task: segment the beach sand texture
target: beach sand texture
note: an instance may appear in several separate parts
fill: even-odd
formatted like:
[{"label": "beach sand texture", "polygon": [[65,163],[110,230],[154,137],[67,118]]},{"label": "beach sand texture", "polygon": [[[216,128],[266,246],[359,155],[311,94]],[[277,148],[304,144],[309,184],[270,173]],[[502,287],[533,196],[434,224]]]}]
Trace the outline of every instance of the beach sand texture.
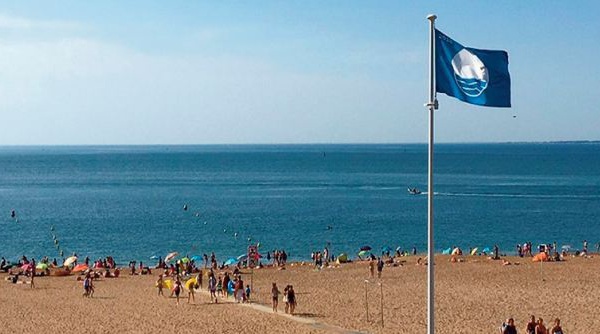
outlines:
[{"label": "beach sand texture", "polygon": [[[416,257],[406,257],[403,267],[385,267],[381,280],[369,278],[367,262],[347,264],[318,271],[311,265],[288,264],[285,270],[269,268],[255,270],[252,279],[249,274],[242,275],[246,284],[254,284],[253,302],[267,307],[245,307],[228,301],[218,304],[211,304],[207,293],[196,293],[196,304],[187,304],[187,292],[182,293],[181,305],[177,306],[174,298],[158,297],[154,285],[157,276],[128,276],[97,281],[94,298],[82,298],[82,285],[75,276],[35,278],[36,289],[24,284],[13,285],[3,279],[0,283],[0,333],[28,332],[97,333],[117,332],[128,333],[155,333],[159,332],[184,333],[210,332],[225,333],[424,333],[426,329],[426,266],[416,266]],[[465,263],[448,263],[449,256],[438,256],[436,262],[436,334],[495,333],[505,318],[514,316],[519,332],[523,332],[530,314],[543,317],[548,326],[555,317],[561,318],[565,333],[590,334],[600,327],[600,318],[594,310],[595,304],[600,298],[600,258],[569,258],[566,262],[535,264],[529,258],[508,258],[519,265],[502,266],[500,261],[492,261],[482,257],[465,257]],[[298,302],[295,317],[289,317],[269,312],[271,282],[276,282],[281,292],[287,283],[294,285]],[[366,317],[365,288],[367,289],[369,322]],[[381,322],[381,288],[383,288],[383,326]],[[280,298],[279,313],[283,313],[283,303]]]}]

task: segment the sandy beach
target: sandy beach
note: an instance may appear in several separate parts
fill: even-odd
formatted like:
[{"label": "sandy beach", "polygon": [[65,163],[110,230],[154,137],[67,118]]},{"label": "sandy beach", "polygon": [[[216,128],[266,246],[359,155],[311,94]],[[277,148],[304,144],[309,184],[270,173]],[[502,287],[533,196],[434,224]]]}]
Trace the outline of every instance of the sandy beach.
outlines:
[{"label": "sandy beach", "polygon": [[[212,304],[207,293],[197,293],[195,303],[188,305],[185,291],[181,304],[177,306],[174,298],[158,297],[154,285],[157,275],[132,276],[125,274],[118,278],[101,279],[95,282],[96,291],[93,298],[82,298],[82,285],[75,276],[59,277],[37,277],[34,290],[25,284],[12,284],[5,280],[7,274],[0,274],[1,333],[46,330],[68,333],[103,333],[116,331],[130,333],[164,332],[189,333],[203,331],[222,333],[424,333],[426,328],[426,266],[415,265],[416,257],[404,257],[402,266],[384,268],[381,280],[369,277],[368,262],[358,262],[317,270],[310,264],[288,264],[285,270],[262,268],[243,275],[246,283],[253,282],[252,306],[237,304],[225,299],[220,304]],[[513,264],[508,266],[479,256],[467,256],[464,263],[449,263],[449,256],[436,257],[436,333],[496,333],[504,318],[514,317],[518,330],[522,333],[530,313],[542,317],[548,325],[556,316],[561,319],[565,333],[592,333],[600,324],[600,319],[591,308],[600,297],[600,270],[600,257],[584,258],[569,258],[563,262],[533,263],[530,258],[508,258]],[[270,290],[272,282],[277,282],[281,291],[286,284],[293,284],[297,294],[298,305],[294,317],[283,315],[283,304],[280,299],[279,314],[270,312]],[[367,316],[365,298],[368,302],[369,320]],[[383,324],[381,308],[383,290]]]}]

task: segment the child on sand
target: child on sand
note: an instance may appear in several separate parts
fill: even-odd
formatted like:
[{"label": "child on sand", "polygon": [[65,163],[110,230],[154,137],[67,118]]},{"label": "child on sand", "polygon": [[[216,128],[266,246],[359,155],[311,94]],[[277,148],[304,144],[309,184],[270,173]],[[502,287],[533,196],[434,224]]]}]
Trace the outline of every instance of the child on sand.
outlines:
[{"label": "child on sand", "polygon": [[501,333],[504,334],[517,334],[517,332],[516,328],[514,324],[514,320],[513,318],[509,318],[506,323],[504,323],[501,329]]},{"label": "child on sand", "polygon": [[217,284],[216,279],[214,275],[215,274],[211,272],[209,275],[208,283],[208,287],[210,292],[211,302],[218,303],[217,297],[216,294],[216,288]]},{"label": "child on sand", "polygon": [[251,290],[249,285],[246,285],[245,296],[245,301],[248,302],[250,301],[250,298]]},{"label": "child on sand", "polygon": [[290,285],[288,291],[288,297],[289,309],[291,316],[292,314],[293,316],[296,305],[296,302],[295,293],[292,285]]},{"label": "child on sand", "polygon": [[277,286],[275,282],[273,282],[272,285],[272,292],[271,290],[272,298],[272,302],[273,312],[277,312],[278,302],[278,297],[280,293]]},{"label": "child on sand", "polygon": [[156,286],[158,290],[158,296],[164,296],[163,291],[164,284],[163,280],[163,276],[164,275],[160,274],[158,280],[157,278]]},{"label": "child on sand", "polygon": [[83,286],[84,290],[83,295],[84,297],[88,297],[90,296],[91,284],[91,278],[89,274],[90,273],[86,274],[85,278],[83,282]]}]

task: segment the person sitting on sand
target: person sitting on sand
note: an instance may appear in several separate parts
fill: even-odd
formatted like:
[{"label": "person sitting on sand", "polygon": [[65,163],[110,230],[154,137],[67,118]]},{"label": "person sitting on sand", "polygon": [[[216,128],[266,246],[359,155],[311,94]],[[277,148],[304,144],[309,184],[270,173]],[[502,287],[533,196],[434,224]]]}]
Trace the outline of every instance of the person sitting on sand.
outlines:
[{"label": "person sitting on sand", "polygon": [[508,318],[505,324],[504,322],[501,328],[501,334],[517,334],[517,332],[516,328],[514,324],[514,319],[512,318]]},{"label": "person sitting on sand", "polygon": [[527,325],[525,330],[526,334],[535,334],[536,320],[534,315],[531,315],[530,320]]},{"label": "person sitting on sand", "polygon": [[505,259],[502,259],[502,265],[505,266],[513,264],[509,261]]},{"label": "person sitting on sand", "polygon": [[561,329],[560,323],[560,319],[558,318],[556,318],[554,322],[554,325],[550,331],[550,334],[563,334],[562,327]]},{"label": "person sitting on sand", "polygon": [[548,334],[548,333],[547,329],[543,323],[543,319],[541,318],[542,317],[538,318],[536,327],[535,328],[535,334]]}]

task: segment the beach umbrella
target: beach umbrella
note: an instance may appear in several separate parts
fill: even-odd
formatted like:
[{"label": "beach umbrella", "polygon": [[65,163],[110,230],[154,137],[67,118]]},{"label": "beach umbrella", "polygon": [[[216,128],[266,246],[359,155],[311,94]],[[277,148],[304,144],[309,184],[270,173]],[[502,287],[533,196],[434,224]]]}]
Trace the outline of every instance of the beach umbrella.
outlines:
[{"label": "beach umbrella", "polygon": [[29,271],[32,265],[31,264],[31,263],[27,263],[29,264],[25,264],[21,266],[21,269],[27,271],[28,269]]},{"label": "beach umbrella", "polygon": [[360,246],[360,251],[369,251],[373,249],[370,246],[366,245],[361,247]]},{"label": "beach umbrella", "polygon": [[485,247],[482,251],[484,253],[490,253],[491,251],[489,247]]},{"label": "beach umbrella", "polygon": [[185,282],[185,286],[187,290],[191,289],[191,287],[197,283],[197,281],[195,277],[189,279]]},{"label": "beach umbrella", "polygon": [[179,255],[177,252],[172,252],[166,255],[168,256],[165,256],[165,262],[168,262],[175,258],[175,257]]},{"label": "beach umbrella", "polygon": [[442,251],[443,256],[444,255],[449,255],[451,252],[451,248],[448,248]]},{"label": "beach umbrella", "polygon": [[36,269],[43,270],[44,270],[48,269],[48,265],[45,263],[39,263],[36,265]]},{"label": "beach umbrella", "polygon": [[76,256],[72,256],[68,258],[64,261],[63,266],[67,267],[74,263],[77,259],[77,257]]},{"label": "beach umbrella", "polygon": [[73,272],[82,272],[87,270],[90,268],[85,264],[78,264],[77,267],[76,265],[72,271]]},{"label": "beach umbrella", "polygon": [[369,253],[369,251],[367,250],[361,250],[358,254],[358,256],[362,257],[368,255]]},{"label": "beach umbrella", "polygon": [[475,255],[477,252],[478,248],[476,247],[472,249],[470,255]]},{"label": "beach umbrella", "polygon": [[397,253],[398,252],[400,252],[402,248],[399,246],[396,248]]},{"label": "beach umbrella", "polygon": [[190,259],[195,262],[201,262],[203,259],[203,257],[198,255],[195,255],[190,258]]},{"label": "beach umbrella", "polygon": [[238,262],[239,261],[242,261],[246,259],[247,259],[248,255],[247,254],[243,254],[237,257]]},{"label": "beach umbrella", "polygon": [[229,258],[224,264],[228,266],[234,264],[238,262],[239,261],[235,258]]},{"label": "beach umbrella", "polygon": [[187,257],[182,257],[184,258],[180,259],[181,263],[187,263],[191,260]]}]

